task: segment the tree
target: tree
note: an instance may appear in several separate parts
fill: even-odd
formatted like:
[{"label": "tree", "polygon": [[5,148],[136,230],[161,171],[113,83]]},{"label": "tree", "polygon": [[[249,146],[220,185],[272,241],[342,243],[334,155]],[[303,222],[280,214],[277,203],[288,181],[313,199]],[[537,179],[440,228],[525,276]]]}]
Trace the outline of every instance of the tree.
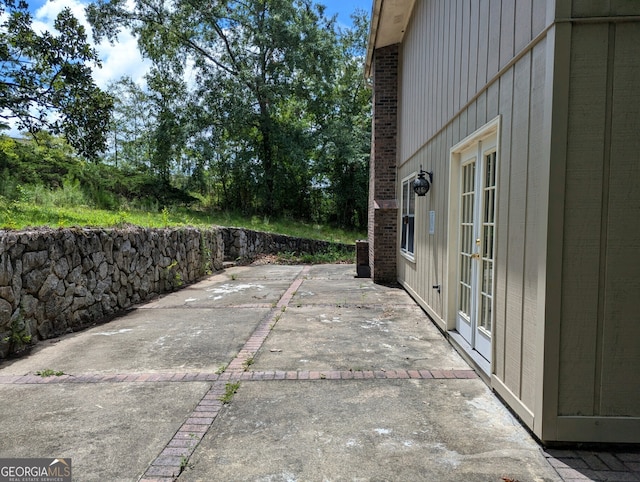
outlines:
[{"label": "tree", "polygon": [[326,97],[325,115],[316,133],[317,153],[314,171],[317,186],[325,186],[324,191],[330,205],[323,210],[329,221],[345,226],[362,227],[366,225],[368,204],[368,185],[371,135],[371,91],[365,84],[362,67],[365,61],[368,26],[368,16],[361,10],[352,15],[353,27],[340,32],[337,48],[338,70],[333,87]]},{"label": "tree", "polygon": [[156,120],[156,110],[152,99],[147,91],[138,85],[129,77],[124,77],[107,85],[107,91],[114,100],[113,110],[108,135],[108,145],[104,157],[105,161],[118,167],[134,168],[149,167],[153,149],[153,131]]},{"label": "tree", "polygon": [[134,0],[132,10],[124,0],[100,0],[88,7],[87,13],[97,39],[106,37],[114,41],[121,28],[128,28],[137,36],[141,52],[165,69],[181,75],[187,67],[193,70],[199,104],[207,113],[203,118],[216,118],[217,136],[242,149],[242,153],[226,158],[241,160],[246,168],[241,174],[255,181],[256,206],[264,213],[291,211],[297,213],[304,211],[311,182],[307,167],[315,147],[312,138],[318,107],[333,81],[335,58],[335,33],[332,22],[324,17],[322,8],[314,6],[311,0],[272,0],[204,2],[197,0]]},{"label": "tree", "polygon": [[81,154],[94,159],[106,146],[105,135],[113,100],[94,84],[88,64],[100,65],[96,51],[88,45],[85,30],[68,8],[63,9],[56,18],[54,25],[58,35],[47,32],[36,33],[33,29],[27,2],[23,0],[0,0],[0,61],[0,126],[7,127],[9,121],[15,121],[19,129],[35,133],[42,129],[48,129],[57,134],[62,133]]}]

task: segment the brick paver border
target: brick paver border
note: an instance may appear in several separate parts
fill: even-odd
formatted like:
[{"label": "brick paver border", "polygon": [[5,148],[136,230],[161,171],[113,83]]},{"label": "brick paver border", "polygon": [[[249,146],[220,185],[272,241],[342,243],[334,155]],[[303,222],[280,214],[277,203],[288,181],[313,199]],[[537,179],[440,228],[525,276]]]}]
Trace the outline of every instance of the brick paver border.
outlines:
[{"label": "brick paver border", "polygon": [[0,376],[0,385],[64,384],[85,383],[145,383],[172,382],[182,383],[198,381],[211,382],[255,381],[274,380],[301,381],[343,380],[364,379],[420,379],[424,380],[455,379],[476,379],[479,375],[473,370],[410,370],[398,369],[396,370],[359,370],[337,371],[331,370],[263,371],[239,370],[231,372],[226,371],[221,374],[202,372],[149,373],[145,374],[113,374],[99,375],[92,374],[43,377],[34,375],[16,376]]},{"label": "brick paver border", "polygon": [[585,450],[559,450],[549,449],[543,452],[549,463],[563,480],[568,482],[579,481],[636,482],[640,481],[640,452],[600,452]]}]

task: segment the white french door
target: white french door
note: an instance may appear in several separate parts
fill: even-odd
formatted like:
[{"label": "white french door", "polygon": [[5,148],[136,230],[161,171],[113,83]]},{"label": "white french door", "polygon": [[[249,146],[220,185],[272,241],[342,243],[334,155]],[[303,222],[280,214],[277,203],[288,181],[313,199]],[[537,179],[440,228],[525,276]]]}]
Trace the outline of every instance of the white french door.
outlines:
[{"label": "white french door", "polygon": [[493,326],[494,302],[494,260],[496,208],[496,137],[495,135],[474,144],[461,153],[460,164],[458,243],[456,317],[456,328],[460,335],[487,361],[491,361],[491,342]]}]

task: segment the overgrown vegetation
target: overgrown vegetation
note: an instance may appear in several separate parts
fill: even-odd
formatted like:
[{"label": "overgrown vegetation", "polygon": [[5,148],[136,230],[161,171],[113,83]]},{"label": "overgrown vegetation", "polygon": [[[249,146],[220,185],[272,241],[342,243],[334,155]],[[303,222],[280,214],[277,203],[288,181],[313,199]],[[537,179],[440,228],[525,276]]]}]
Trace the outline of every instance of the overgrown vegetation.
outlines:
[{"label": "overgrown vegetation", "polygon": [[297,253],[287,252],[278,254],[279,263],[300,264],[312,264],[335,263],[353,263],[354,252],[334,246],[330,246],[326,251],[315,253]]},{"label": "overgrown vegetation", "polygon": [[367,191],[371,125],[371,93],[362,76],[369,20],[364,12],[354,12],[352,27],[346,28],[325,14],[324,7],[313,0],[272,0],[209,2],[161,2],[105,0],[90,3],[86,11],[95,39],[115,42],[124,30],[136,37],[139,49],[152,66],[142,82],[128,78],[114,79],[104,93],[94,86],[90,65],[100,65],[96,53],[87,40],[86,31],[67,8],[62,11],[54,27],[58,32],[37,32],[25,1],[0,0],[0,50],[0,130],[14,126],[31,135],[27,138],[0,137],[0,227],[11,229],[45,225],[52,227],[137,225],[146,226],[205,225],[218,224],[349,243],[363,236],[367,214]]},{"label": "overgrown vegetation", "polygon": [[8,344],[10,353],[18,352],[28,347],[32,340],[31,334],[27,325],[21,316],[19,316],[10,324],[10,334],[1,339],[2,342]]}]

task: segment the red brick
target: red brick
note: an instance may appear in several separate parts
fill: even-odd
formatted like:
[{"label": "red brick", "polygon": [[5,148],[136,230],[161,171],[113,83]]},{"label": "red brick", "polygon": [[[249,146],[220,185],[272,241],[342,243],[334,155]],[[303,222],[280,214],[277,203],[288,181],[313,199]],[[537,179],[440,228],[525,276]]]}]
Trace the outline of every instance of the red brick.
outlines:
[{"label": "red brick", "polygon": [[[160,455],[155,459],[150,468],[156,466],[171,466],[171,467],[175,466],[179,467],[181,463],[182,459],[180,456],[172,455]],[[158,475],[160,474],[155,474]]]},{"label": "red brick", "polygon": [[415,370],[408,370],[407,372],[410,378],[414,379],[418,379],[421,378],[419,371]]},{"label": "red brick", "polygon": [[157,476],[174,477],[178,475],[180,471],[180,466],[179,464],[176,466],[157,466],[153,465],[146,470],[145,476]]},{"label": "red brick", "polygon": [[214,418],[218,416],[219,411],[197,411],[198,407],[196,407],[196,411],[192,412],[191,417],[194,418]]},{"label": "red brick", "polygon": [[200,433],[205,433],[208,429],[210,425],[209,424],[203,425],[190,424],[186,424],[181,427],[181,430],[189,432]]},{"label": "red brick", "polygon": [[169,456],[179,456],[188,457],[193,453],[193,449],[186,447],[167,447],[161,452],[160,457]]},{"label": "red brick", "polygon": [[198,444],[198,440],[186,439],[178,439],[174,438],[169,442],[168,447],[172,447],[179,448],[177,447],[190,448],[194,448]]},{"label": "red brick", "polygon": [[185,424],[190,425],[210,425],[213,423],[214,419],[213,417],[191,417],[186,420]]},{"label": "red brick", "polygon": [[173,440],[186,440],[193,443],[197,444],[201,439],[205,435],[201,432],[195,432],[186,430],[183,425],[178,432],[174,435]]}]

